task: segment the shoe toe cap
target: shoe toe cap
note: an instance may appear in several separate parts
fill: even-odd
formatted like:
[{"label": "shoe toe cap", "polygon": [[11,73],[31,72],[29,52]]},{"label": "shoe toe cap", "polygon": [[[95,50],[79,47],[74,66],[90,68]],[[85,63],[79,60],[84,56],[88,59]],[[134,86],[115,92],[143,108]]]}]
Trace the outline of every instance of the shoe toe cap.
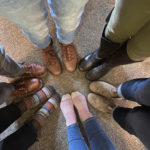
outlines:
[{"label": "shoe toe cap", "polygon": [[85,74],[86,79],[91,81],[95,81],[99,79],[100,78],[96,77],[92,70],[91,70]]},{"label": "shoe toe cap", "polygon": [[91,66],[91,64],[84,58],[82,58],[79,63],[78,68],[80,71],[84,72],[88,70]]}]

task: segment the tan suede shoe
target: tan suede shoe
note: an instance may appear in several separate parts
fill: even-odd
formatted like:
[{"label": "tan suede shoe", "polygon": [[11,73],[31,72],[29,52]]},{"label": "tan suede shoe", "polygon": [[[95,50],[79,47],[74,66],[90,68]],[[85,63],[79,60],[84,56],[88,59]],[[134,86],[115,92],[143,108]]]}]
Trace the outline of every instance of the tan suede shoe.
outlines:
[{"label": "tan suede shoe", "polygon": [[62,58],[65,66],[68,71],[71,72],[75,71],[77,64],[77,55],[75,45],[74,47],[73,43],[67,45],[67,44],[60,43],[61,47],[62,54]]},{"label": "tan suede shoe", "polygon": [[90,90],[95,93],[98,94],[99,94],[106,97],[107,98],[119,98],[119,96],[117,94],[117,88],[115,87],[114,86],[102,81],[94,81],[96,82],[92,82],[90,85]]},{"label": "tan suede shoe", "polygon": [[93,93],[90,93],[87,98],[89,103],[90,103],[90,105],[99,111],[103,111],[102,112],[111,114],[112,109],[116,107],[117,106],[113,103],[104,98],[103,97]]},{"label": "tan suede shoe", "polygon": [[28,95],[29,95],[34,93],[42,87],[42,80],[35,78],[26,78],[18,80],[14,82],[12,82],[12,83],[15,88],[15,90],[12,94],[11,96],[18,96],[25,95],[23,96]]},{"label": "tan suede shoe", "polygon": [[25,62],[21,64],[23,65],[25,69],[25,73],[22,75],[20,76],[27,77],[43,77],[47,72],[47,70],[44,65],[43,65],[36,63]]},{"label": "tan suede shoe", "polygon": [[40,51],[42,58],[44,64],[49,71],[54,75],[60,75],[61,73],[61,65],[59,60],[57,54],[52,47],[52,41],[45,49],[41,49]]}]

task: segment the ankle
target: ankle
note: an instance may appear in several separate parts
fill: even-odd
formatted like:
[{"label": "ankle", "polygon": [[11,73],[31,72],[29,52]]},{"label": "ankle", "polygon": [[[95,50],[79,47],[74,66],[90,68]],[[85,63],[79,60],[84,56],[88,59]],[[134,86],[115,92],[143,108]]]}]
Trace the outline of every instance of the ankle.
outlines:
[{"label": "ankle", "polygon": [[83,121],[84,121],[89,118],[93,117],[93,116],[89,110],[88,107],[87,102],[85,96],[77,91],[75,92],[73,92],[72,95],[73,102],[78,111],[79,115]]},{"label": "ankle", "polygon": [[31,119],[29,122],[29,123],[37,132],[39,130],[41,126],[38,121],[34,120],[36,119]]},{"label": "ankle", "polygon": [[75,115],[73,103],[72,99],[70,95],[71,94],[67,94],[63,96],[62,99],[60,106],[61,109],[66,120],[66,125],[69,126],[75,123],[77,123],[76,115]]},{"label": "ankle", "polygon": [[89,110],[82,110],[84,111],[79,111],[79,115],[81,118],[83,122],[88,119],[93,117],[93,116]]},{"label": "ankle", "polygon": [[17,103],[16,104],[22,114],[27,110],[27,108],[26,104],[22,101],[21,101]]}]

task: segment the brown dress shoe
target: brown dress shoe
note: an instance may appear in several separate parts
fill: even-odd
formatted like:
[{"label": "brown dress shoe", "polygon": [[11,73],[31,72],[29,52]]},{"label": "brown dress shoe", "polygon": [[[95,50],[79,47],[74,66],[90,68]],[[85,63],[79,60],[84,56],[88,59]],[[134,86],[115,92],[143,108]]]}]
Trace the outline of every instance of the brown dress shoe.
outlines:
[{"label": "brown dress shoe", "polygon": [[42,87],[42,80],[35,78],[26,78],[24,79],[18,80],[12,83],[14,85],[15,89],[15,90],[12,94],[11,96],[18,96],[25,95],[29,95],[34,93]]},{"label": "brown dress shoe", "polygon": [[20,76],[27,77],[43,77],[47,72],[47,70],[43,65],[36,63],[24,62],[26,63],[22,63],[22,65],[23,65],[25,69],[25,73],[22,75]]},{"label": "brown dress shoe", "polygon": [[73,43],[69,44],[69,45],[61,43],[60,42],[61,48],[63,61],[66,68],[69,72],[73,72],[76,68],[77,62],[77,55],[75,45],[74,47]]},{"label": "brown dress shoe", "polygon": [[42,58],[43,62],[46,67],[52,74],[56,75],[60,75],[61,71],[61,65],[59,60],[57,54],[52,47],[52,41],[45,49],[41,49],[40,51]]}]

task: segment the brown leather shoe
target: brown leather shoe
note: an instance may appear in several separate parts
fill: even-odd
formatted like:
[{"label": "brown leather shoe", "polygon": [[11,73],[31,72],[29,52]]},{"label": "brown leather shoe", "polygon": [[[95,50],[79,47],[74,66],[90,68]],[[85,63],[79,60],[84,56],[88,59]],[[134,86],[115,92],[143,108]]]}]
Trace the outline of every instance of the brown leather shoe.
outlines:
[{"label": "brown leather shoe", "polygon": [[61,65],[59,60],[57,54],[52,47],[52,41],[45,49],[41,49],[40,51],[42,58],[43,62],[46,67],[52,74],[56,75],[60,75],[61,71]]},{"label": "brown leather shoe", "polygon": [[12,83],[14,85],[15,89],[15,90],[12,94],[11,96],[16,96],[25,95],[29,95],[34,93],[42,87],[42,80],[35,78],[23,78],[25,79],[18,80]]},{"label": "brown leather shoe", "polygon": [[47,73],[47,69],[42,65],[37,63],[36,63],[25,62],[21,64],[23,65],[25,69],[25,73],[22,75],[20,76],[27,77],[42,77]]},{"label": "brown leather shoe", "polygon": [[61,43],[60,42],[61,48],[63,61],[66,68],[69,72],[73,72],[76,68],[77,62],[77,56],[76,49],[73,43],[69,44],[69,45]]}]

